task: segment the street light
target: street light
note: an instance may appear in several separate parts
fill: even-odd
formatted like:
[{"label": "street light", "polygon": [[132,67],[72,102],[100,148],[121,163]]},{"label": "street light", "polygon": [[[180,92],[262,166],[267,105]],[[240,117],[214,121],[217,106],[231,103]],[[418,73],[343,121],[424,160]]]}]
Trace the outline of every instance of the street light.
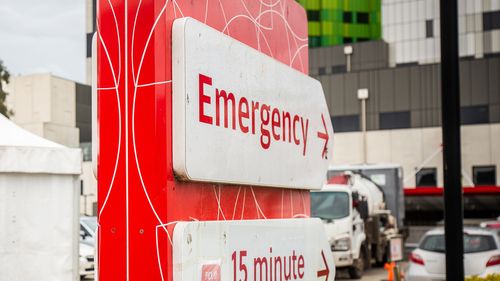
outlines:
[{"label": "street light", "polygon": [[362,89],[358,89],[357,94],[358,99],[361,101],[361,126],[363,142],[363,150],[362,148],[363,154],[363,163],[366,164],[367,162],[367,151],[366,130],[366,101],[369,97],[369,93],[368,89],[364,88]]},{"label": "street light", "polygon": [[351,56],[353,52],[353,50],[352,46],[349,45],[344,47],[344,53],[346,56],[346,68],[347,72],[350,72],[351,70]]}]

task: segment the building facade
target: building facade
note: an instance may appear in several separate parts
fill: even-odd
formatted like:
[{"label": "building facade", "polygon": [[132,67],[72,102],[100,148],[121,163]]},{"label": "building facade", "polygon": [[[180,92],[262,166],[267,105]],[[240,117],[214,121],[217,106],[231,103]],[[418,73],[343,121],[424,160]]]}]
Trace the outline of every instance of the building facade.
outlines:
[{"label": "building facade", "polygon": [[[347,60],[343,46],[310,49],[310,74],[322,83],[332,118],[333,127],[336,132],[334,139],[334,153],[331,164],[359,164],[366,158],[368,163],[400,163],[404,169],[406,187],[431,186],[443,186],[441,119],[441,95],[440,64],[403,64],[392,67],[390,61],[390,45],[382,40],[352,44],[351,71],[347,71]],[[498,143],[500,136],[500,69],[500,56],[498,52],[480,58],[464,57],[460,60],[460,88],[461,102],[463,186],[487,185],[492,186],[500,186],[500,163]],[[367,129],[366,139],[367,149],[363,149],[363,134],[361,130],[361,105],[356,93],[359,89],[368,89],[369,97],[366,103]]]},{"label": "building facade", "polygon": [[[347,57],[342,46],[310,49],[310,74],[322,82],[329,104],[336,135],[336,150],[333,160],[333,164],[360,163],[365,158],[372,163],[388,162],[401,163],[405,171],[405,185],[409,187],[424,185],[442,186],[441,134],[439,128],[441,124],[440,81],[440,41],[439,0],[382,0],[381,5],[382,41],[354,44],[350,59],[351,72],[347,72]],[[461,57],[460,70],[463,170],[464,185],[469,186],[489,184],[498,186],[500,177],[498,153],[495,143],[499,140],[498,127],[500,120],[500,89],[498,79],[500,75],[500,0],[459,0],[459,52]],[[360,129],[360,102],[357,98],[357,89],[368,89],[369,97],[367,104],[367,155],[363,157],[362,136]]]},{"label": "building facade", "polygon": [[[439,0],[296,0],[306,9],[309,23],[309,43],[310,47],[328,46],[382,39],[391,45],[389,62],[392,67],[398,64],[417,64],[436,63],[440,61],[440,25]],[[500,52],[500,0],[458,0],[459,16],[459,26],[460,56],[480,58]]]},{"label": "building facade", "polygon": [[[382,37],[390,46],[390,62],[391,66],[402,64],[417,64],[436,63],[440,61],[440,17],[439,0],[382,0]],[[481,58],[490,56],[500,52],[500,0],[458,0],[459,36],[459,52],[461,57],[476,58]]]},{"label": "building facade", "polygon": [[86,84],[90,85],[91,83],[92,59],[91,61],[92,51],[92,38],[96,30],[96,0],[85,0],[86,2],[86,55],[85,59],[86,65]]}]

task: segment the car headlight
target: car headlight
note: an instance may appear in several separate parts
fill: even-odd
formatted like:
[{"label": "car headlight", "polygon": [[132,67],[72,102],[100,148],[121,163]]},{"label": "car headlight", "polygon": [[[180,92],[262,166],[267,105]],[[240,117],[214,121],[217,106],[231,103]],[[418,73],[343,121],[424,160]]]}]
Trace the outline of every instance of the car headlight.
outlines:
[{"label": "car headlight", "polygon": [[331,243],[331,250],[334,251],[346,251],[350,250],[350,247],[351,241],[349,237],[345,237],[345,238],[336,239],[332,245]]}]

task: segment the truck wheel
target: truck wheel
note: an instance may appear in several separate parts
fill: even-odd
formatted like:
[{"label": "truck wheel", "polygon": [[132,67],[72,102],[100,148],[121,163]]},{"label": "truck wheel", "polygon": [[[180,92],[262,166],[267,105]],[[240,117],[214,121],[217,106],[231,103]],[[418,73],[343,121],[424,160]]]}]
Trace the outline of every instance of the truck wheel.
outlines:
[{"label": "truck wheel", "polygon": [[351,279],[361,279],[364,272],[365,266],[365,261],[366,259],[364,250],[363,249],[360,253],[360,257],[353,262],[353,266],[348,268],[348,272],[350,276]]}]

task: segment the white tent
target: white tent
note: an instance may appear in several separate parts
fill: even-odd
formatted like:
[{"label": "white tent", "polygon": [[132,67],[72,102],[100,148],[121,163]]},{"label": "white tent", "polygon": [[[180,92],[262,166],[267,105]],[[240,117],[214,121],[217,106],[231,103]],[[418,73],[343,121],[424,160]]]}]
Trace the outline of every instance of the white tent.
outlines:
[{"label": "white tent", "polygon": [[71,149],[44,139],[20,128],[0,114],[0,280],[78,280],[79,220],[79,184],[78,177],[81,172],[81,156],[80,149]]}]

